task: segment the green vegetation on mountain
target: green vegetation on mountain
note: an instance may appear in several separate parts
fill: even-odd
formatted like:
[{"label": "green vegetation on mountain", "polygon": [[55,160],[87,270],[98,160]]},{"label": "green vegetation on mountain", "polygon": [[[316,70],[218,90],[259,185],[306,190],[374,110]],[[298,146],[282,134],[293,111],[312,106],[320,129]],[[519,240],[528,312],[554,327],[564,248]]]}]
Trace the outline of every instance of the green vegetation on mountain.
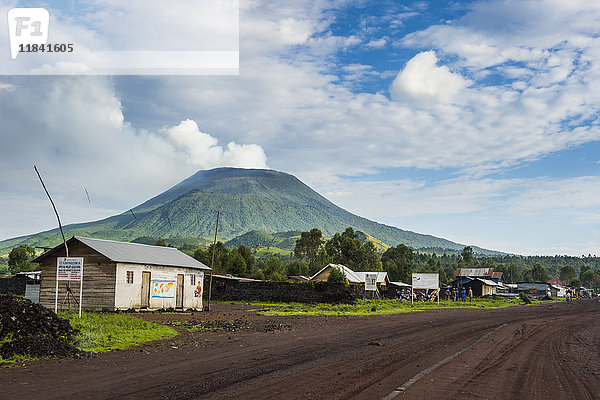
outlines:
[{"label": "green vegetation on mountain", "polygon": [[[175,186],[133,209],[136,217],[129,212],[93,222],[64,226],[66,236],[78,235],[115,240],[130,241],[143,237],[182,240],[186,238],[213,238],[217,211],[221,212],[218,238],[225,241],[250,232],[246,244],[239,241],[230,244],[233,248],[237,244],[258,245],[291,251],[300,232],[316,228],[320,229],[324,236],[330,237],[350,226],[356,231],[364,232],[366,238],[358,237],[363,242],[368,239],[382,253],[387,247],[403,243],[415,249],[436,247],[456,251],[462,250],[463,245],[429,235],[420,234],[377,223],[350,213],[330,202],[293,176],[282,172],[267,170],[228,168],[220,168],[199,172]],[[60,234],[55,230],[7,240],[0,242],[0,254],[7,254],[10,249],[20,244],[26,244],[33,247],[52,247],[61,242]],[[286,235],[279,237],[273,232],[284,232],[295,231],[294,236]],[[473,247],[476,253],[491,254],[496,253]],[[250,231],[264,231],[265,235]]]}]

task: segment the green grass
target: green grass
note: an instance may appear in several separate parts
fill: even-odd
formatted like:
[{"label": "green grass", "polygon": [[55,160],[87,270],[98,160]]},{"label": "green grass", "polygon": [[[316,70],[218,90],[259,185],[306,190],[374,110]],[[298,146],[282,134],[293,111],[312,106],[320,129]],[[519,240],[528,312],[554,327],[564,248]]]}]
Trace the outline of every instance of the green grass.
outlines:
[{"label": "green grass", "polygon": [[256,253],[253,255],[258,258],[273,255],[279,255],[288,256],[292,253],[290,251],[284,250],[277,247],[261,247],[256,250]]},{"label": "green grass", "polygon": [[[464,302],[440,301],[439,305],[435,302],[415,302],[412,306],[409,301],[399,300],[367,300],[365,304],[362,300],[358,300],[353,304],[314,304],[292,303],[254,303],[265,307],[255,310],[260,314],[270,316],[301,315],[317,316],[320,315],[345,315],[350,316],[373,315],[384,315],[450,308],[483,308],[487,309],[502,308],[524,304],[519,299],[474,299],[472,303]],[[543,304],[544,302],[533,300],[533,304]],[[374,306],[376,311],[371,311]]]},{"label": "green grass", "polygon": [[177,335],[176,331],[170,327],[146,321],[131,315],[104,313],[89,311],[84,311],[80,320],[76,311],[61,311],[58,316],[68,319],[73,327],[80,330],[77,347],[85,351],[101,352],[128,348],[145,342],[171,338]]}]

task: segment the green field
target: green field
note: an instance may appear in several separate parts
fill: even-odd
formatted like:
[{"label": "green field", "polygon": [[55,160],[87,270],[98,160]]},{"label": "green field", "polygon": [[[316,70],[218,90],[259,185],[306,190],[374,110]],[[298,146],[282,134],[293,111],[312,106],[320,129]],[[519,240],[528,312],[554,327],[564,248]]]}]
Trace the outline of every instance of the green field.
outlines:
[{"label": "green field", "polygon": [[[416,302],[412,305],[409,301],[403,300],[368,300],[365,302],[362,300],[358,300],[353,304],[315,304],[293,303],[268,303],[262,302],[252,303],[263,307],[255,309],[259,314],[269,316],[302,315],[314,316],[335,315],[357,316],[372,315],[384,315],[450,308],[468,309],[471,308],[483,308],[487,309],[502,308],[513,306],[523,305],[523,302],[518,299],[479,299],[473,299],[473,303],[467,302],[440,301],[440,305],[436,302]],[[532,305],[548,303],[548,301],[541,301],[533,300]]]}]

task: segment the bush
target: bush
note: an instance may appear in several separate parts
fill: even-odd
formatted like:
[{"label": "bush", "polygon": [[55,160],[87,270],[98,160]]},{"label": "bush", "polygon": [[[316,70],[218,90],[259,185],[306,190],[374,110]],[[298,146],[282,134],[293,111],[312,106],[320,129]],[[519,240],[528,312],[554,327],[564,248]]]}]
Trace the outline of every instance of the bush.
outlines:
[{"label": "bush", "polygon": [[328,277],[327,281],[331,283],[345,283],[346,279],[346,277],[344,273],[338,269],[336,268],[331,268],[331,271]]},{"label": "bush", "polygon": [[531,304],[532,302],[530,298],[523,292],[520,292],[519,294],[519,298],[526,304]]}]

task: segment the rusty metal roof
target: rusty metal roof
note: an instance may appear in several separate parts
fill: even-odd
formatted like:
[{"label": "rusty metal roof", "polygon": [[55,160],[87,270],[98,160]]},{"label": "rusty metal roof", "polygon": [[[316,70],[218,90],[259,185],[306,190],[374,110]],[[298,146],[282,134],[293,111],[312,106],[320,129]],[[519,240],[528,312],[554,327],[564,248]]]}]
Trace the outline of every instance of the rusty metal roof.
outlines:
[{"label": "rusty metal roof", "polygon": [[494,270],[493,268],[458,268],[456,271],[456,277],[492,277]]}]

